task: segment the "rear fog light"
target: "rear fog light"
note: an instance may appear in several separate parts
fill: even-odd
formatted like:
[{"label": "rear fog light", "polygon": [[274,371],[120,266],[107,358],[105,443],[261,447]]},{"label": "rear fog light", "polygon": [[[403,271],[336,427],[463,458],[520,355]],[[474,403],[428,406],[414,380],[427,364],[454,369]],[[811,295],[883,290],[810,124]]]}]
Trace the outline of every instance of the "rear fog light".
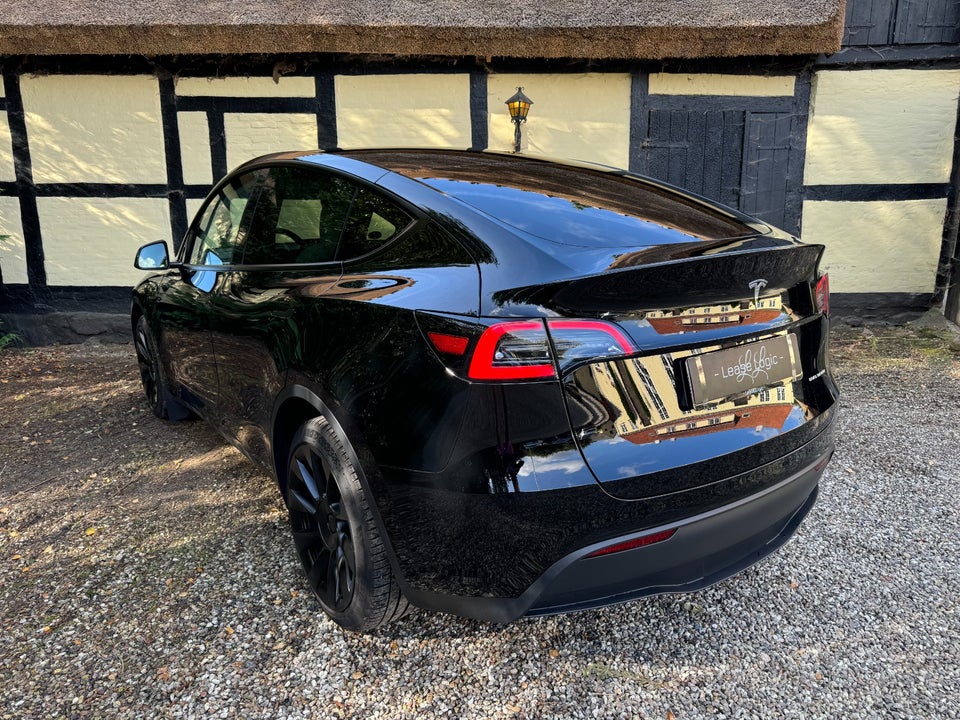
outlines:
[{"label": "rear fog light", "polygon": [[586,557],[590,558],[602,556],[647,546],[668,540],[676,533],[677,528],[667,530],[642,536],[604,547],[589,554]]}]

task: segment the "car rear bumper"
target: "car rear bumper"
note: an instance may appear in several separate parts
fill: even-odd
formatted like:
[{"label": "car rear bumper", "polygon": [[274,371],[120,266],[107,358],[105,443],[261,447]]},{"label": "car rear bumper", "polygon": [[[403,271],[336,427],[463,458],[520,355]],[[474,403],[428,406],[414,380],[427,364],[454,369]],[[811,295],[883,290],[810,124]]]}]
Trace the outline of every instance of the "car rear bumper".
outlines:
[{"label": "car rear bumper", "polygon": [[[790,539],[815,502],[820,478],[834,449],[831,441],[792,474],[762,490],[711,510],[667,524],[609,538],[578,548],[552,563],[518,597],[474,597],[425,591],[408,585],[403,589],[410,602],[418,606],[482,620],[505,623],[526,615],[546,615],[606,606],[656,594],[687,592],[707,587],[748,567],[775,551]],[[641,536],[676,529],[675,533],[667,540],[643,547],[596,557],[587,557],[602,548]]]},{"label": "car rear bumper", "polygon": [[596,550],[637,536],[619,538],[586,548],[563,559],[548,570],[537,584],[541,590],[526,615],[546,615],[604,606],[656,594],[694,591],[713,584],[738,572],[764,558],[787,542],[815,503],[819,481],[829,453],[800,473],[760,493],[675,525],[644,531],[643,536],[671,529],[676,533],[663,542],[598,557],[588,557]]}]

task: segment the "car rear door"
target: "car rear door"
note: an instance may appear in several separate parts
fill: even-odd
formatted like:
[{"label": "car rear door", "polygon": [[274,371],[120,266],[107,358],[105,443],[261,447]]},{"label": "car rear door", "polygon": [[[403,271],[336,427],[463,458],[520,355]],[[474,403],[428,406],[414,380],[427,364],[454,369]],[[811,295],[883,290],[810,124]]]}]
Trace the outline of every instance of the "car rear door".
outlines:
[{"label": "car rear door", "polygon": [[329,173],[302,166],[282,165],[265,169],[248,231],[243,240],[241,262],[227,276],[213,299],[217,322],[212,326],[212,341],[219,375],[221,422],[223,433],[236,438],[251,455],[269,465],[270,459],[270,429],[274,402],[285,385],[287,367],[304,364],[300,352],[312,335],[322,330],[322,322],[309,319],[318,311],[306,310],[306,318],[301,314],[341,278],[341,263],[334,259],[355,190],[352,183]]}]

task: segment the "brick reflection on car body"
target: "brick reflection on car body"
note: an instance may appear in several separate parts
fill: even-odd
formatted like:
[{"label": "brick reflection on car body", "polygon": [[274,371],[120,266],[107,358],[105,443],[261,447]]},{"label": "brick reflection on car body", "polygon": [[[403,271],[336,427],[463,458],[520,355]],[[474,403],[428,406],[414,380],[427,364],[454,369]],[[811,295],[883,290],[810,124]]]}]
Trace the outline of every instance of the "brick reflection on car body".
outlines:
[{"label": "brick reflection on car body", "polygon": [[828,289],[818,266],[823,247],[807,245],[746,215],[653,181],[608,168],[474,152],[373,150],[271,155],[244,164],[215,186],[172,260],[161,242],[142,248],[137,266],[155,271],[133,291],[132,319],[141,374],[152,408],[161,417],[201,416],[274,474],[289,509],[295,546],[323,610],[346,629],[369,630],[401,616],[410,605],[494,621],[601,606],[657,593],[691,590],[715,583],[766,556],[789,539],[816,499],[819,479],[832,452],[837,389],[827,366]]}]

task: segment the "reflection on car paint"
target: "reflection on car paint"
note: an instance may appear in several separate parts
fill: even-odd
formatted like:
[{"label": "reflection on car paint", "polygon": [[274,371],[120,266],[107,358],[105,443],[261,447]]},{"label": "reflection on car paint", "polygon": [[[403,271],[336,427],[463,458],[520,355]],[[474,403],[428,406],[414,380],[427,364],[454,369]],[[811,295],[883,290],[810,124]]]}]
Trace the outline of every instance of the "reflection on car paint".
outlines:
[{"label": "reflection on car paint", "polygon": [[770,325],[776,321],[789,322],[792,314],[784,307],[782,296],[777,295],[752,301],[732,302],[714,305],[662,310],[652,310],[645,313],[644,317],[658,334],[670,334],[701,331],[722,327],[753,325],[761,324]]},{"label": "reflection on car paint", "polygon": [[785,382],[757,388],[740,397],[708,404],[700,409],[682,407],[682,382],[678,377],[678,362],[694,353],[706,353],[722,347],[716,345],[656,355],[591,363],[578,369],[566,378],[564,385],[575,437],[590,468],[602,483],[681,466],[739,450],[796,428],[814,417],[816,412],[797,395],[798,382]]},{"label": "reflection on car paint", "polygon": [[666,307],[634,312],[612,313],[608,316],[622,326],[640,348],[659,348],[684,347],[692,342],[701,343],[719,342],[729,338],[741,338],[746,331],[758,334],[768,331],[775,331],[799,320],[803,317],[790,303],[787,290],[757,300],[749,299],[732,299],[728,302],[709,305],[693,305],[674,307]]},{"label": "reflection on car paint", "polygon": [[381,298],[416,284],[416,279],[390,275],[363,274],[365,275],[344,275],[327,293],[332,296],[347,297],[356,300],[371,300]]}]

